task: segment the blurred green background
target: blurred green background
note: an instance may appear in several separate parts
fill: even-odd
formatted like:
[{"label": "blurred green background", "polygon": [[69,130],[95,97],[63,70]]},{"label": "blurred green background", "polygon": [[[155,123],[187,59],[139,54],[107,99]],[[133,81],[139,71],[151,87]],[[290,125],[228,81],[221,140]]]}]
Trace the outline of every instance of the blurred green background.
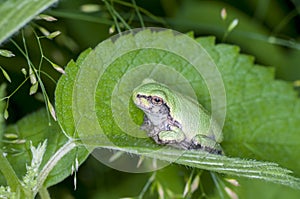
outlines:
[{"label": "blurred green background", "polygon": [[[216,1],[188,0],[136,0],[137,5],[143,9],[141,13],[145,26],[152,26],[170,28],[182,32],[193,31],[196,36],[214,35],[218,44],[224,42],[239,46],[242,53],[253,55],[258,64],[275,67],[277,78],[291,82],[300,79],[300,45],[299,41],[300,25],[300,1],[294,0],[248,0],[236,1],[232,0]],[[91,0],[87,1],[81,0],[74,1],[68,0],[63,0],[44,12],[59,19],[55,22],[35,21],[31,27],[38,25],[46,28],[51,32],[58,30],[62,32],[60,36],[53,40],[42,39],[43,53],[51,60],[64,67],[70,59],[76,59],[80,52],[90,47],[94,47],[99,43],[117,32],[113,19],[103,1]],[[107,167],[90,157],[80,168],[77,177],[77,191],[73,190],[73,176],[51,188],[50,192],[53,198],[118,198],[128,196],[135,196],[139,194],[149,178],[152,174],[130,174],[117,171]],[[259,196],[263,198],[297,198],[300,193],[282,186],[240,179],[241,186],[236,191],[241,198],[250,198]],[[25,115],[45,106],[38,98],[28,95],[30,84],[22,86],[10,101],[8,123],[13,123]],[[27,64],[25,59],[11,42],[7,41],[1,48],[10,50],[16,55],[13,59],[0,57],[0,64],[11,75],[12,83],[7,86],[7,93],[13,92],[24,79],[21,69],[26,68]],[[165,181],[174,183],[166,185],[171,189],[183,190],[185,184],[183,180],[192,169],[172,166],[159,172],[158,177],[163,176],[161,182]],[[132,29],[141,27],[141,23],[132,4],[133,1],[113,1],[114,8],[128,23]],[[40,51],[30,27],[25,27],[24,31],[32,61],[38,63],[40,59]],[[203,178],[205,192],[209,198],[220,198],[213,185],[209,173],[204,173]],[[56,84],[44,75],[43,79],[50,98],[54,99],[53,95]],[[51,66],[44,63],[43,70],[55,80],[59,80],[60,74],[53,70]],[[99,4],[98,11],[89,13],[82,11],[82,6],[88,4]],[[239,19],[238,26],[225,37],[228,26],[233,19]],[[227,19],[222,21],[220,14],[222,7],[227,9]],[[17,34],[12,38],[21,45],[21,36]],[[152,198],[158,198],[157,194],[153,193]],[[6,81],[2,76],[0,82]],[[113,34],[109,32],[115,30]]]}]

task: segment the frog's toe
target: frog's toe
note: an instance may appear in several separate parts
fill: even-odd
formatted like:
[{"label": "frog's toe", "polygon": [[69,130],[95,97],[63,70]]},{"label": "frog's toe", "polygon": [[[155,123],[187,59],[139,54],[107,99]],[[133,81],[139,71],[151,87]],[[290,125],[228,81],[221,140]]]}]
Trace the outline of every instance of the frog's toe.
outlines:
[{"label": "frog's toe", "polygon": [[222,148],[221,147],[219,143],[218,143],[213,139],[207,136],[203,135],[196,135],[192,140],[191,142],[190,149],[200,149],[206,151],[210,153],[217,154],[223,154]]},{"label": "frog's toe", "polygon": [[184,139],[185,141],[185,137],[184,135],[174,131],[161,131],[158,135],[158,137],[162,144],[170,144],[179,143],[183,141]]}]

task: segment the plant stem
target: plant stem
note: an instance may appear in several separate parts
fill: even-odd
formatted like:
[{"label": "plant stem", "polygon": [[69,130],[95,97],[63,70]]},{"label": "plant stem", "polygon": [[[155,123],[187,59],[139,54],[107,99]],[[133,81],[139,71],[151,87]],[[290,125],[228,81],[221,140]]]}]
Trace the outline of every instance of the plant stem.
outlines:
[{"label": "plant stem", "polygon": [[220,198],[224,199],[224,197],[220,184],[217,176],[216,173],[212,172],[210,172],[210,174],[215,184],[219,194]]},{"label": "plant stem", "polygon": [[136,12],[141,24],[141,28],[142,26],[144,29],[145,25],[144,22],[138,7],[137,6],[136,2],[134,1],[136,0],[132,0],[132,2],[136,11]]},{"label": "plant stem", "polygon": [[148,180],[146,184],[143,188],[141,192],[137,198],[140,199],[142,199],[149,188],[151,184],[152,184],[155,179],[156,175],[156,172],[153,172],[153,173],[149,179]]},{"label": "plant stem", "polygon": [[39,175],[37,179],[38,180],[37,185],[33,191],[34,195],[36,195],[38,191],[38,190],[42,188],[45,181],[47,177],[52,170],[57,164],[61,159],[63,157],[73,149],[77,146],[74,140],[72,139],[70,139],[52,156],[44,166]]},{"label": "plant stem", "polygon": [[51,199],[50,195],[46,187],[43,187],[39,189],[39,194],[41,198],[42,199]]}]

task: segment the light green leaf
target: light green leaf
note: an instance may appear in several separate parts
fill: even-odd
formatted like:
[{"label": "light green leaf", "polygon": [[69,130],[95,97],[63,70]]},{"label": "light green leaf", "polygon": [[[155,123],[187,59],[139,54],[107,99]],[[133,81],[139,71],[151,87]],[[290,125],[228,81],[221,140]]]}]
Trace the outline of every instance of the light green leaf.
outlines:
[{"label": "light green leaf", "polygon": [[14,57],[15,56],[11,51],[3,49],[0,49],[0,56],[9,57],[7,58],[11,57]]},{"label": "light green leaf", "polygon": [[56,121],[57,119],[56,118],[56,114],[55,110],[53,106],[49,100],[48,98],[47,101],[47,106],[53,119]]},{"label": "light green leaf", "polygon": [[[300,149],[299,144],[300,136],[297,129],[300,129],[299,117],[300,105],[296,93],[290,84],[274,80],[273,69],[254,65],[252,57],[239,54],[239,47],[222,44],[214,45],[214,38],[200,38],[196,40],[202,46],[200,51],[184,36],[168,31],[157,32],[146,30],[131,34],[125,34],[117,39],[104,41],[88,54],[84,54],[85,60],[77,63],[71,62],[66,69],[66,75],[59,81],[56,93],[56,102],[58,119],[66,134],[72,137],[81,138],[84,144],[109,149],[114,149],[134,154],[193,167],[231,175],[262,179],[300,189],[300,180],[291,175],[291,171],[278,167],[281,165],[290,169],[300,175],[299,163],[294,161],[299,159]],[[215,107],[210,107],[213,103],[212,92],[219,92],[220,85],[216,84],[212,88],[205,84],[212,80],[216,81],[217,76],[201,76],[195,66],[199,64],[202,68],[213,68],[215,63],[221,75],[226,90],[226,118],[223,131],[225,140],[221,144],[224,149],[226,156],[213,155],[200,151],[183,151],[172,148],[162,148],[144,135],[139,129],[144,114],[135,107],[130,99],[132,90],[144,79],[148,77],[154,77],[163,83],[167,82],[182,89],[182,80],[187,80],[199,101],[208,110],[213,111]],[[223,106],[218,106],[217,112],[224,110]],[[189,96],[188,90],[179,90]],[[183,54],[193,58],[190,62]]]},{"label": "light green leaf", "polygon": [[234,19],[234,21],[233,19],[229,26],[227,30],[229,32],[231,32],[238,24],[238,19]]},{"label": "light green leaf", "polygon": [[[0,136],[2,136],[4,132],[5,125],[4,123],[5,119],[4,121],[5,116],[6,104],[4,100],[1,100],[0,103]],[[5,97],[6,93],[6,84],[1,84],[0,87],[0,97],[1,99]]]},{"label": "light green leaf", "polygon": [[38,89],[39,85],[38,82],[35,82],[30,88],[29,94],[32,95],[36,93]]},{"label": "light green leaf", "polygon": [[14,1],[5,1],[0,4],[0,10],[1,16],[0,23],[0,27],[6,27],[0,29],[0,44],[2,43],[21,28],[22,27],[31,20],[37,15],[46,9],[54,3],[58,1],[56,0],[16,0]]},{"label": "light green leaf", "polygon": [[[56,31],[51,33],[47,36],[48,39],[52,39],[55,38],[61,34],[61,32],[60,31]],[[62,70],[63,72],[63,70],[61,67],[60,69],[58,65],[53,66],[55,69],[62,73],[64,73],[60,71]]]},{"label": "light green leaf", "polygon": [[[54,154],[63,146],[68,142],[68,138],[62,133],[60,127],[52,119],[50,127],[49,123],[46,110],[41,110],[25,117],[19,121],[14,125],[8,126],[5,131],[5,134],[13,134],[17,135],[17,139],[13,142],[9,142],[5,136],[2,138],[1,147],[7,155],[6,157],[9,161],[20,180],[25,175],[26,171],[26,164],[30,164],[31,160],[30,145],[31,147],[30,141],[34,147],[35,146],[47,139],[47,146],[45,154],[41,165],[39,170],[42,170],[45,165]],[[84,147],[76,147],[67,154],[67,155],[61,158],[58,163],[50,173],[47,177],[44,186],[47,187],[56,184],[64,179],[71,174],[72,163],[73,165],[77,156],[79,160],[80,164],[87,158],[88,153]],[[5,181],[1,175],[0,178],[0,184],[4,185]],[[18,140],[22,140],[22,142],[17,142]]]},{"label": "light green leaf", "polygon": [[9,113],[7,109],[5,109],[4,112],[3,116],[5,120],[8,119],[9,115]]},{"label": "light green leaf", "polygon": [[57,18],[54,17],[46,14],[40,14],[35,18],[38,19],[42,19],[49,22],[57,21]]},{"label": "light green leaf", "polygon": [[7,81],[11,83],[11,79],[7,72],[0,66],[0,68],[3,74]]},{"label": "light green leaf", "polygon": [[[0,103],[0,136],[2,136],[4,131],[5,126],[4,122],[8,117],[8,113],[7,108],[8,104],[6,103],[9,103],[4,101],[4,100],[1,100]],[[3,99],[5,97],[6,93],[5,88],[6,90],[6,84],[1,84],[0,87],[0,98]]]},{"label": "light green leaf", "polygon": [[65,75],[62,75],[62,76],[57,84],[57,86],[55,92],[55,101],[56,115],[61,126],[65,133],[69,136],[77,139],[74,120],[72,111],[68,111],[72,109],[72,95],[75,78],[80,66],[85,58],[91,51],[91,49],[89,49],[81,53],[81,54],[77,60],[77,62],[71,61],[68,64],[65,70]]}]

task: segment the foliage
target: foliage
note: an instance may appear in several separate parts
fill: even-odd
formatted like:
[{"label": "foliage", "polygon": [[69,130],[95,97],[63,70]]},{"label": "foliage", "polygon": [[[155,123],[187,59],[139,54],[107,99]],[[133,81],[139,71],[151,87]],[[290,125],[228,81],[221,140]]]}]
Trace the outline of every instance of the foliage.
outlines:
[{"label": "foliage", "polygon": [[[252,198],[252,193],[266,193],[262,197],[266,198],[281,194],[290,198],[297,198],[300,192],[288,187],[299,188],[299,161],[299,132],[299,98],[289,82],[274,80],[274,75],[289,80],[300,78],[297,66],[299,59],[299,43],[291,38],[297,38],[298,33],[293,30],[294,17],[298,14],[296,9],[286,13],[279,2],[266,3],[250,1],[235,3],[234,7],[219,1],[212,2],[192,0],[183,2],[164,0],[159,1],[163,12],[157,15],[157,1],[150,5],[145,2],[132,0],[131,3],[115,0],[83,5],[79,13],[77,9],[83,3],[63,1],[47,13],[60,18],[59,23],[48,24],[42,21],[31,20],[51,18],[46,15],[35,16],[56,2],[52,0],[24,1],[3,1],[0,6],[1,19],[0,42],[4,46],[0,51],[0,67],[3,79],[9,83],[8,90],[9,95],[5,97],[6,84],[1,85],[0,119],[1,147],[1,181],[0,193],[1,197],[32,197],[39,191],[41,198],[49,198],[47,188],[60,182],[76,170],[81,163],[85,162],[78,178],[75,172],[74,183],[79,182],[78,191],[73,194],[82,197],[117,197],[136,195],[140,198],[146,197],[191,197],[195,195],[206,197],[229,197]],[[227,114],[223,131],[225,138],[222,143],[226,156],[220,156],[197,151],[189,151],[183,154],[174,148],[165,148],[161,149],[148,138],[135,138],[128,135],[117,124],[115,119],[116,113],[122,116],[129,115],[138,126],[142,121],[142,113],[123,95],[118,98],[115,89],[123,75],[129,74],[140,65],[145,63],[164,64],[179,72],[191,85],[199,100],[208,110],[212,111],[211,100],[205,80],[194,71],[192,65],[176,55],[163,50],[142,48],[137,50],[134,45],[146,46],[155,43],[185,51],[191,55],[198,55],[178,35],[174,35],[167,31],[158,36],[146,31],[133,35],[124,35],[117,40],[101,42],[94,50],[90,49],[111,34],[135,27],[154,26],[168,27],[184,32],[192,30],[197,34],[214,34],[220,41],[234,43],[266,65],[273,65],[276,69],[255,65],[253,57],[239,53],[239,47],[226,44],[215,44],[215,37],[202,37],[194,39],[192,32],[188,35],[199,43],[212,59],[221,73],[226,91]],[[178,163],[159,171],[137,176],[132,174],[125,174],[120,178],[114,178],[116,172],[98,163],[93,166],[87,167],[92,160],[85,161],[88,155],[95,146],[107,149],[109,156],[107,160],[117,163],[127,153],[133,160],[140,154],[145,165],[149,161],[148,157]],[[53,83],[58,77],[53,68],[61,73],[65,73],[58,82],[55,91],[55,112],[52,103],[54,88]],[[21,31],[21,37],[17,35],[8,42],[7,40],[29,21],[31,25]],[[85,175],[92,169],[100,178],[86,180]],[[115,109],[124,102],[129,109],[128,113]],[[115,53],[118,48],[123,49],[124,45],[132,51],[122,54]],[[180,165],[217,172],[222,174],[209,173],[202,170],[190,170]],[[252,9],[258,6],[253,19],[245,8]],[[59,194],[55,190],[64,184],[50,188],[52,194]],[[101,63],[106,57],[112,61],[105,66]],[[95,131],[94,122],[100,124],[100,131]],[[37,107],[46,106],[47,110],[36,111]],[[76,62],[68,60],[77,56],[82,51]],[[54,119],[57,115],[58,121],[50,120],[49,111]],[[28,96],[27,93],[42,101],[41,103]],[[84,108],[93,111],[91,115],[87,115]],[[14,124],[6,125],[4,118]],[[70,62],[64,71],[61,66]],[[225,7],[223,14],[220,19],[220,10]],[[142,78],[130,79],[138,83]],[[35,112],[16,121],[33,110]],[[95,68],[106,69],[99,73]],[[90,95],[93,100],[84,102]],[[92,186],[97,187],[95,192],[91,191]],[[212,64],[204,59],[203,64]],[[156,16],[147,10],[155,11]],[[36,45],[32,42],[31,37],[35,39]],[[61,30],[64,33],[57,38]],[[88,152],[82,145],[88,146]],[[84,184],[89,184],[84,191]],[[157,17],[164,14],[165,18]],[[91,124],[86,121],[92,119]],[[116,149],[124,152],[115,152]],[[264,180],[253,180],[259,178]]]}]

